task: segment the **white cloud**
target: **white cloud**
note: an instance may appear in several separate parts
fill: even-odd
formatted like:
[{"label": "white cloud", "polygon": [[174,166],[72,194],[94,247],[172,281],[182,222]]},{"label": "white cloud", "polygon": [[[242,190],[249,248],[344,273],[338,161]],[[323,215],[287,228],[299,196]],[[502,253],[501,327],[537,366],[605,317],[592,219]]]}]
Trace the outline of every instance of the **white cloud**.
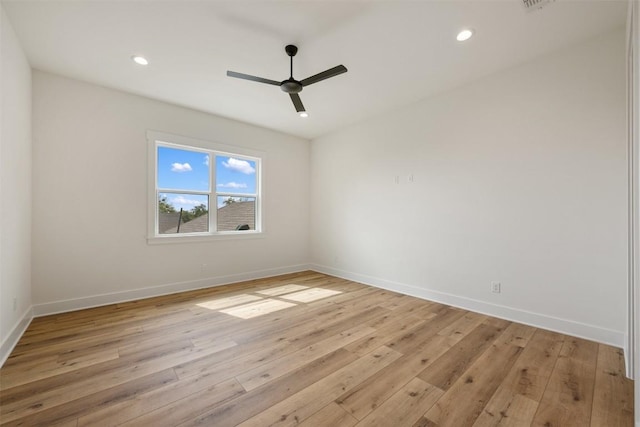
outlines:
[{"label": "white cloud", "polygon": [[200,204],[204,202],[198,200],[188,199],[183,196],[176,196],[170,199],[169,198],[170,203],[177,205],[191,205],[195,206]]},{"label": "white cloud", "polygon": [[251,174],[255,173],[255,170],[248,161],[242,160],[237,159],[230,157],[227,162],[223,162],[224,166],[229,169],[246,174]]},{"label": "white cloud", "polygon": [[224,184],[225,183],[218,184],[217,187],[223,188],[227,188],[238,189],[247,188],[247,184],[246,183],[242,183],[231,182]]},{"label": "white cloud", "polygon": [[172,166],[171,171],[180,173],[192,171],[192,168],[189,163],[182,163],[184,164],[178,163],[173,163]]},{"label": "white cloud", "polygon": [[203,163],[207,166],[209,166],[209,155],[205,155],[204,158]]}]

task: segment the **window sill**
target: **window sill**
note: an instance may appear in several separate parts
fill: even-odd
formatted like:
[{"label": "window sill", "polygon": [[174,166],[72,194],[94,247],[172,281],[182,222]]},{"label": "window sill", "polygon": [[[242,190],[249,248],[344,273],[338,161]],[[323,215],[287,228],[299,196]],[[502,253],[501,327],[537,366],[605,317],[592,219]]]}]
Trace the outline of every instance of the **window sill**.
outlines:
[{"label": "window sill", "polygon": [[147,242],[149,245],[164,244],[189,243],[200,243],[216,241],[233,240],[260,239],[266,237],[264,232],[245,232],[227,232],[212,234],[186,234],[178,236],[174,235],[157,236],[147,237]]}]

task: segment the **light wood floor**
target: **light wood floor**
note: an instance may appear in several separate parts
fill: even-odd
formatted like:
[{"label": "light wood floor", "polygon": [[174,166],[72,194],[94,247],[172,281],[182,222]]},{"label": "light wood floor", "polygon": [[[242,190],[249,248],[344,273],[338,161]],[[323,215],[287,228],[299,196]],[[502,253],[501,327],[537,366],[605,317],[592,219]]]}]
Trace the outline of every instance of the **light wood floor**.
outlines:
[{"label": "light wood floor", "polygon": [[34,319],[0,373],[0,419],[2,425],[91,426],[272,426],[458,426],[632,426],[633,383],[624,377],[622,350],[612,347],[405,296],[312,272],[296,274]]}]

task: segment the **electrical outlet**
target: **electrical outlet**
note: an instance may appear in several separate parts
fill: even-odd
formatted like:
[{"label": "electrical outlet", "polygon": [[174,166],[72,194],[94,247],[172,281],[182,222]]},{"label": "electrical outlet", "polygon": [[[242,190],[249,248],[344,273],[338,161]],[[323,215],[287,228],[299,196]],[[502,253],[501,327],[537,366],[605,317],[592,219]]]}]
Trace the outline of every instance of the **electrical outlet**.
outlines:
[{"label": "electrical outlet", "polygon": [[491,282],[491,292],[496,293],[500,293],[501,291],[501,283],[499,282]]}]

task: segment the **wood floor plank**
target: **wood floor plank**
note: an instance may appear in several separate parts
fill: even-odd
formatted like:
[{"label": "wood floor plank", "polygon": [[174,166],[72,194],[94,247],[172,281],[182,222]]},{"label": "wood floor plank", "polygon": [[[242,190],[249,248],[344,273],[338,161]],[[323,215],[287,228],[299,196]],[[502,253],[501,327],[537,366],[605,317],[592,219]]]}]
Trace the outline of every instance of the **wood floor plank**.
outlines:
[{"label": "wood floor plank", "polygon": [[508,427],[529,426],[534,418],[538,406],[538,402],[519,394],[515,394],[505,387],[499,387],[472,427]]},{"label": "wood floor plank", "polygon": [[118,359],[119,355],[117,349],[108,349],[110,350],[98,351],[80,356],[74,359],[66,360],[61,361],[59,356],[51,356],[47,358],[43,358],[40,363],[35,363],[29,367],[5,371],[0,379],[1,389],[6,389],[33,382],[43,379],[73,371],[104,362]]},{"label": "wood floor plank", "polygon": [[[234,340],[240,343],[253,342],[257,339],[261,339],[278,336],[286,333],[290,339],[299,341],[306,337],[308,341],[306,345],[310,344],[320,334],[332,335],[360,323],[368,322],[380,318],[391,311],[380,307],[365,299],[364,301],[348,302],[315,308],[298,312],[289,311],[286,315],[272,322],[264,322],[255,327],[246,327],[241,331],[232,330],[228,332],[234,334]],[[291,322],[291,318],[295,318],[297,322]]]},{"label": "wood floor plank", "polygon": [[633,395],[633,382],[625,377],[624,362],[624,355],[622,350],[600,343],[598,350],[598,354],[591,422],[591,426],[605,426],[612,427],[632,425],[634,416],[632,399]]},{"label": "wood floor plank", "polygon": [[201,302],[196,304],[198,307],[209,310],[218,310],[257,301],[264,299],[259,296],[248,294],[240,294],[222,298],[214,298],[210,300]]},{"label": "wood floor plank", "polygon": [[[19,389],[24,386],[8,389],[3,396],[3,420],[11,420],[69,402],[100,389],[110,388],[175,366],[178,361],[201,357],[207,351],[191,348],[176,348],[175,350],[164,353],[159,353],[158,357],[144,357],[144,361],[138,364],[126,362],[122,365],[112,364],[114,360],[75,371],[69,374],[79,374],[74,377],[72,382],[65,381],[66,375],[62,374],[52,378],[55,382],[46,379],[35,383],[48,382],[49,389],[35,394],[32,392],[25,396],[27,389],[12,393],[13,390]],[[112,368],[92,376],[87,373],[97,371],[101,365],[111,364]],[[16,399],[19,395],[22,399]]]},{"label": "wood floor plank", "polygon": [[0,370],[0,425],[70,427],[131,425],[244,427],[302,425],[308,427],[369,425],[421,427],[450,426],[526,426],[633,427],[633,382],[624,377],[622,350],[599,344],[310,271],[289,274],[42,317],[34,319]]},{"label": "wood floor plank", "polygon": [[185,425],[206,425],[224,427],[230,427],[235,426],[289,397],[355,361],[357,357],[343,348],[320,359],[314,361],[305,366],[259,388],[245,394],[225,404],[219,406],[183,424]]},{"label": "wood floor plank", "polygon": [[116,346],[124,340],[129,339],[134,339],[145,333],[144,329],[140,326],[131,326],[131,327],[112,329],[108,329],[103,333],[96,333],[80,337],[75,336],[69,337],[48,339],[45,341],[22,344],[21,340],[8,359],[8,367],[32,360],[38,360],[40,357],[50,355],[59,355],[81,350],[90,347],[99,347],[102,349],[106,348],[105,343],[112,343]]},{"label": "wood floor plank", "polygon": [[352,427],[359,421],[350,415],[334,402],[332,402],[298,425],[301,427]]},{"label": "wood floor plank", "polygon": [[77,421],[78,417],[86,414],[91,411],[125,400],[149,390],[152,390],[177,380],[175,374],[171,368],[147,375],[117,386],[103,389],[67,402],[63,405],[51,406],[39,411],[30,413],[23,417],[15,418],[8,414],[1,414],[2,426],[43,426],[57,423]]},{"label": "wood floor plank", "polygon": [[378,427],[399,426],[411,426],[421,418],[424,413],[430,409],[437,400],[441,397],[444,392],[436,387],[423,381],[418,378],[414,378],[406,385],[360,422],[356,425],[363,426]]},{"label": "wood floor plank", "polygon": [[77,427],[77,420],[68,420],[70,421],[66,421],[58,423],[52,424],[48,424],[48,427]]},{"label": "wood floor plank", "polygon": [[244,319],[254,318],[289,308],[294,307],[296,304],[273,299],[263,299],[258,301],[223,309],[220,312]]},{"label": "wood floor plank", "polygon": [[453,336],[460,335],[465,336],[487,319],[486,315],[479,314],[471,312],[467,312],[464,316],[442,329],[438,333],[439,335],[448,336]]},{"label": "wood floor plank", "polygon": [[340,333],[336,335],[270,362],[265,363],[260,366],[236,376],[236,378],[244,388],[248,391],[252,390],[270,381],[296,369],[308,363],[334,351],[364,336],[371,334],[376,329],[363,325],[359,325],[355,327]]},{"label": "wood floor plank", "polygon": [[[361,420],[410,380],[422,372],[438,372],[438,367],[431,369],[431,365],[437,360],[447,360],[448,351],[458,342],[466,337],[456,334],[436,334],[411,349],[405,355],[377,374],[375,378],[371,378],[338,398],[337,402],[357,418]],[[480,334],[487,329],[494,332],[488,335],[495,337],[499,332],[497,328],[484,325],[475,334]]]},{"label": "wood floor plank", "polygon": [[451,337],[436,335],[422,345],[393,362],[378,373],[350,390],[340,395],[336,400],[345,410],[359,420],[363,419],[420,373],[431,363],[447,351],[453,344]]},{"label": "wood floor plank", "polygon": [[274,405],[257,415],[240,424],[241,427],[286,426],[293,426],[308,418],[335,399],[342,393],[357,385],[373,375],[381,369],[401,356],[401,354],[384,346],[364,356],[290,397]]},{"label": "wood floor plank", "polygon": [[424,325],[427,321],[411,316],[406,316],[398,317],[390,314],[384,317],[391,320],[389,323],[381,327],[377,327],[375,324],[370,326],[377,328],[374,333],[365,336],[345,346],[346,349],[356,354],[361,356],[386,343],[405,335],[409,330],[418,329]]},{"label": "wood floor plank", "polygon": [[169,355],[175,352],[183,351],[192,347],[190,343],[178,342],[169,342],[164,344],[153,353],[136,354],[124,359],[120,358],[116,360],[109,361],[96,365],[86,367],[69,372],[65,372],[26,384],[13,387],[3,391],[3,408],[7,409],[12,404],[27,398],[37,399],[34,395],[34,391],[40,395],[53,391],[58,390],[62,387],[71,387],[76,383],[95,379],[102,375],[108,374],[114,371],[117,372],[128,368],[128,364],[138,364],[163,355]]},{"label": "wood floor plank", "polygon": [[205,357],[188,362],[179,364],[176,368],[177,375],[182,378],[192,375],[197,375],[209,372],[217,372],[221,380],[240,374],[261,365],[280,358],[288,354],[319,341],[326,337],[339,333],[345,329],[347,325],[356,323],[360,320],[363,324],[372,319],[385,314],[387,310],[378,307],[374,307],[365,311],[329,324],[325,327],[308,330],[301,336],[296,335],[300,332],[296,329],[292,329],[292,334],[274,335],[270,342],[260,340],[255,342],[261,345],[242,346],[218,353],[213,358]]},{"label": "wood floor plank", "polygon": [[[529,426],[532,422],[546,386],[556,362],[557,357],[564,341],[564,336],[556,333],[538,330],[528,343],[508,374],[484,409],[474,426]],[[497,342],[519,346],[523,344],[522,340],[513,339],[513,329],[507,328],[505,332],[506,337],[501,336]]]},{"label": "wood floor plank", "polygon": [[396,315],[402,314],[404,316],[414,316],[420,318],[424,318],[424,316],[427,312],[431,316],[436,313],[433,312],[434,308],[435,308],[434,303],[424,300],[415,298],[403,299],[396,298],[390,301],[392,303],[396,301],[401,301],[402,303],[396,306],[391,303],[391,308],[396,311]]},{"label": "wood floor plank", "polygon": [[260,350],[254,349],[244,355],[241,347],[230,349],[234,351],[225,351],[220,355],[202,357],[188,361],[180,361],[174,368],[179,378],[185,378],[196,375],[217,374],[220,381],[238,375],[249,369],[259,366],[263,363],[280,358],[292,351],[292,344],[287,340],[274,339]]},{"label": "wood floor plank", "polygon": [[407,354],[419,346],[426,340],[432,337],[445,327],[463,316],[466,312],[462,310],[451,308],[446,308],[446,310],[441,311],[437,316],[431,319],[423,325],[411,329],[401,336],[387,343],[388,346],[403,354]]},{"label": "wood floor plank", "polygon": [[513,323],[509,321],[504,319],[491,317],[487,317],[483,323],[499,328],[504,330],[508,328],[508,327]]},{"label": "wood floor plank", "polygon": [[[209,326],[221,327],[224,320],[210,316],[185,317],[186,310],[183,310],[177,318],[173,313],[168,315],[164,318],[160,315],[154,314],[150,319],[138,318],[131,322],[123,324],[116,323],[85,333],[67,337],[63,340],[56,338],[53,342],[49,339],[26,344],[28,355],[23,354],[24,348],[17,349],[16,357],[21,361],[38,358],[38,354],[42,355],[49,354],[72,357],[77,354],[83,354],[116,348],[132,343],[137,343],[144,339],[149,340],[155,337],[180,334],[182,338],[190,338],[200,333]],[[219,313],[218,316],[225,316]]]},{"label": "wood floor plank", "polygon": [[114,402],[101,408],[93,408],[89,413],[78,418],[78,427],[86,427],[99,425],[107,420],[109,425],[120,425],[126,422],[191,396],[196,396],[212,388],[217,388],[217,392],[225,389],[232,391],[238,387],[237,381],[233,378],[222,382],[212,375],[205,374],[201,376],[195,376],[185,379],[174,381],[143,393],[139,393],[126,400],[119,402]]},{"label": "wood floor plank", "polygon": [[[336,316],[329,314],[316,313],[314,321],[310,323],[300,324],[296,322],[282,330],[277,327],[273,330],[272,328],[262,329],[260,336],[253,335],[251,341],[268,337],[286,337],[291,342],[301,347],[307,346],[341,332],[354,326],[360,324],[367,324],[386,315],[389,311],[380,307],[375,306],[371,307],[348,310],[340,308],[335,311],[341,315]],[[243,335],[237,338],[241,343],[245,340],[247,336]]]},{"label": "wood floor plank", "polygon": [[556,363],[556,361],[566,337],[560,334],[548,331],[541,330],[537,330],[534,335],[524,349],[522,353],[503,382],[501,386],[507,388],[510,392],[519,394],[535,401],[540,402]]},{"label": "wood floor plank", "polygon": [[590,426],[591,408],[594,390],[598,344],[578,338],[568,338],[563,344],[550,379],[546,388],[532,424],[534,426],[542,426],[547,427],[552,426],[571,425]]},{"label": "wood floor plank", "polygon": [[275,287],[260,290],[256,291],[256,293],[269,296],[277,296],[291,293],[305,289],[309,289],[309,286],[300,285],[296,284],[286,284],[288,285],[283,285]]},{"label": "wood floor plank", "polygon": [[446,391],[451,387],[500,335],[501,331],[493,326],[481,324],[471,331],[467,335],[444,354],[431,364],[430,368],[417,376],[426,382]]},{"label": "wood floor plank", "polygon": [[438,425],[433,422],[424,417],[422,417],[411,426],[414,427],[438,427],[436,426]]},{"label": "wood floor plank", "polygon": [[476,420],[522,351],[522,348],[508,344],[501,343],[492,345],[448,390],[443,396],[426,414],[426,418],[440,426],[448,426],[455,427],[472,425]]},{"label": "wood floor plank", "polygon": [[521,347],[525,347],[535,332],[536,328],[529,326],[517,323],[512,323],[505,329],[505,333],[502,334],[499,340],[502,342],[520,346]]},{"label": "wood floor plank", "polygon": [[[215,334],[202,339],[211,340],[217,340],[226,335],[231,335],[239,344],[236,348],[223,351],[217,354],[213,362],[208,358],[204,358],[176,366],[179,377],[183,377],[209,371],[213,369],[217,369],[217,365],[230,361],[230,363],[237,364],[237,360],[232,361],[231,359],[244,358],[244,363],[251,363],[250,360],[255,360],[255,363],[263,363],[287,352],[292,352],[346,329],[345,324],[353,324],[355,320],[348,318],[337,321],[332,321],[320,314],[316,314],[315,318],[320,318],[326,322],[324,328],[317,328],[315,319],[310,323],[306,317],[307,313],[297,317],[295,322],[290,321],[263,326],[259,328],[249,327],[249,332],[235,329],[222,334]],[[356,312],[356,315],[361,315],[365,317],[379,314],[368,312],[364,313]],[[255,366],[255,365],[246,365],[247,370]]]},{"label": "wood floor plank", "polygon": [[245,393],[243,387],[236,381],[232,379],[227,381],[214,385],[206,389],[199,393],[195,393],[186,397],[149,412],[122,424],[122,426],[148,426],[177,425],[194,417],[193,416],[204,412],[218,405]]},{"label": "wood floor plank", "polygon": [[342,293],[342,292],[335,290],[323,288],[315,287],[293,293],[282,295],[279,297],[282,299],[298,302],[307,303],[315,301],[322,299]]},{"label": "wood floor plank", "polygon": [[[407,303],[411,302],[414,298],[408,296],[402,295],[397,298],[380,304],[383,307],[392,310],[394,310],[402,306]],[[430,303],[427,301],[425,301],[425,303]]]}]

